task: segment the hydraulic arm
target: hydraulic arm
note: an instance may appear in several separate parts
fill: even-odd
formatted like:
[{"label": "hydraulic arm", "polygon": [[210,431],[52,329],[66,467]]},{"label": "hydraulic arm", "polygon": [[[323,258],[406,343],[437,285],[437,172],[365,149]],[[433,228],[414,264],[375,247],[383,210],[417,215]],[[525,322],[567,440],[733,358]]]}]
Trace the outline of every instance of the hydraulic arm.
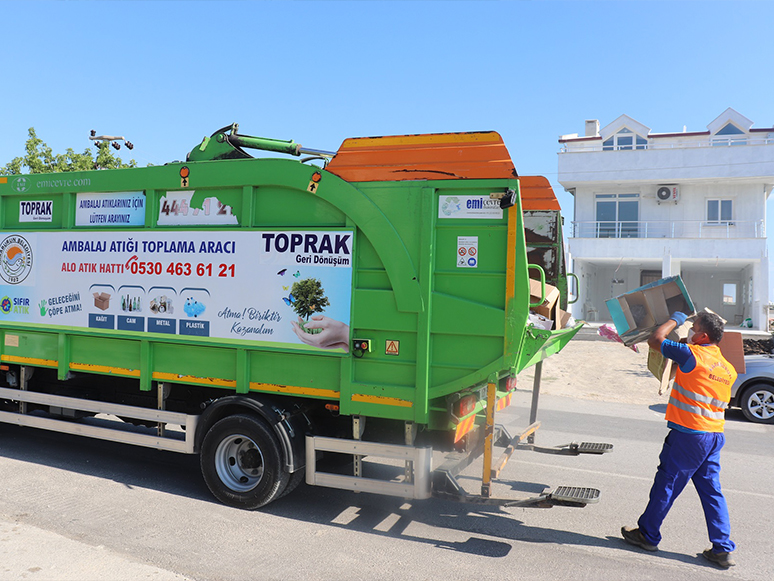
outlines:
[{"label": "hydraulic arm", "polygon": [[297,156],[304,154],[319,157],[329,158],[335,156],[334,152],[305,148],[291,140],[287,141],[267,138],[247,136],[238,134],[238,124],[234,123],[216,131],[209,137],[205,137],[200,144],[187,154],[187,161],[198,161],[251,158],[252,156],[243,149],[252,149],[275,152]]}]

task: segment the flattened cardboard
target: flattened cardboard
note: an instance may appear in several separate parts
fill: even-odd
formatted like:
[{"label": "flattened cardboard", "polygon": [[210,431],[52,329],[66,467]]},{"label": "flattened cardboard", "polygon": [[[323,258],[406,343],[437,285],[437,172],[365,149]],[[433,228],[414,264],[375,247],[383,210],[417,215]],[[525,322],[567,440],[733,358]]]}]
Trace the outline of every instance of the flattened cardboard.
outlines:
[{"label": "flattened cardboard", "polygon": [[666,358],[659,352],[649,347],[647,363],[649,370],[660,382],[658,395],[662,395],[666,390],[670,381],[673,379],[676,373],[676,367],[671,359]]},{"label": "flattened cardboard", "polygon": [[[660,381],[659,395],[663,394],[667,388],[669,383],[674,377],[677,371],[677,367],[672,360],[665,357],[658,351],[650,348],[648,352],[648,358],[647,363],[649,371]],[[692,326],[692,322],[688,321],[681,326],[674,329],[666,338],[675,341],[680,341],[687,338],[690,330]]]},{"label": "flattened cardboard", "polygon": [[738,374],[745,373],[746,369],[744,354],[743,338],[742,333],[735,331],[725,331],[723,338],[718,345],[724,358],[733,365]]},{"label": "flattened cardboard", "polygon": [[571,313],[565,311],[557,307],[557,321],[558,329],[563,329],[567,327],[572,317]]}]

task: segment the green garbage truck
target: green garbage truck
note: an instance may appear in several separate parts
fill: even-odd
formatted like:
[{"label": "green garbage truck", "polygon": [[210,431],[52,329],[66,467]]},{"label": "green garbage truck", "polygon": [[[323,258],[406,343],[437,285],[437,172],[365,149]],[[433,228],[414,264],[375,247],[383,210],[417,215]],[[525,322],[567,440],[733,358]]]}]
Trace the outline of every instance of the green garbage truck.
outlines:
[{"label": "green garbage truck", "polygon": [[[553,309],[566,308],[567,282],[561,255],[561,230],[553,229],[552,273],[528,263],[529,229],[525,231],[519,178],[500,135],[493,132],[396,136],[346,139],[336,153],[307,149],[294,142],[243,136],[234,123],[201,140],[182,162],[139,168],[0,177],[0,422],[200,456],[203,479],[216,498],[231,506],[254,510],[288,493],[301,483],[415,498],[437,495],[473,501],[528,506],[583,506],[598,499],[598,490],[564,486],[530,498],[506,499],[493,497],[491,485],[514,450],[529,445],[539,421],[513,436],[494,422],[494,413],[511,402],[517,373],[559,351],[582,326],[556,316],[552,328],[534,324],[531,309],[547,305],[548,294],[558,288],[562,296]],[[456,478],[470,463],[483,456],[481,493],[463,490]],[[599,445],[575,444],[553,452],[599,453]],[[371,461],[379,462],[396,473],[370,472]],[[248,149],[269,151],[273,157],[253,158]],[[540,208],[534,210],[555,219],[557,207]],[[505,449],[495,462],[494,447]]]}]

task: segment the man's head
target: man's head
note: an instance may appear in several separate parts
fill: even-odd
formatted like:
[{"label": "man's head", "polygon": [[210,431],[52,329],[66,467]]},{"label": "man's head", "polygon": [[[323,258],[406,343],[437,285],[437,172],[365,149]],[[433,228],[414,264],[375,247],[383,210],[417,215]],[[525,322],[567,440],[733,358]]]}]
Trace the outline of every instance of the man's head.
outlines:
[{"label": "man's head", "polygon": [[717,314],[705,312],[699,312],[695,318],[692,329],[694,333],[691,339],[691,343],[696,344],[708,344],[706,343],[718,344],[722,339],[724,331],[723,329],[724,325],[722,320]]}]

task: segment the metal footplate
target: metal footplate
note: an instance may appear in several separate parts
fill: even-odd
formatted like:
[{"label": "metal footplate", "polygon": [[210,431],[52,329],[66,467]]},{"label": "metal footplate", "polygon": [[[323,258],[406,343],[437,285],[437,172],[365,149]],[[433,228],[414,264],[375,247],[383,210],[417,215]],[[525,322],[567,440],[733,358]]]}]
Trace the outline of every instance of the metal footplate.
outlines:
[{"label": "metal footplate", "polygon": [[582,487],[559,486],[548,495],[548,499],[554,504],[566,506],[575,506],[582,507],[586,505],[598,502],[600,497],[600,491],[597,489]]},{"label": "metal footplate", "polygon": [[613,445],[605,443],[573,442],[572,443],[560,446],[552,447],[548,447],[538,446],[534,444],[526,443],[522,443],[518,444],[517,449],[522,450],[528,450],[541,453],[576,456],[582,454],[592,454],[599,455],[613,451]]},{"label": "metal footplate", "polygon": [[[577,445],[577,454],[601,454],[612,451],[614,445],[605,443],[596,443],[582,442]],[[576,445],[572,444],[571,446]]]}]

